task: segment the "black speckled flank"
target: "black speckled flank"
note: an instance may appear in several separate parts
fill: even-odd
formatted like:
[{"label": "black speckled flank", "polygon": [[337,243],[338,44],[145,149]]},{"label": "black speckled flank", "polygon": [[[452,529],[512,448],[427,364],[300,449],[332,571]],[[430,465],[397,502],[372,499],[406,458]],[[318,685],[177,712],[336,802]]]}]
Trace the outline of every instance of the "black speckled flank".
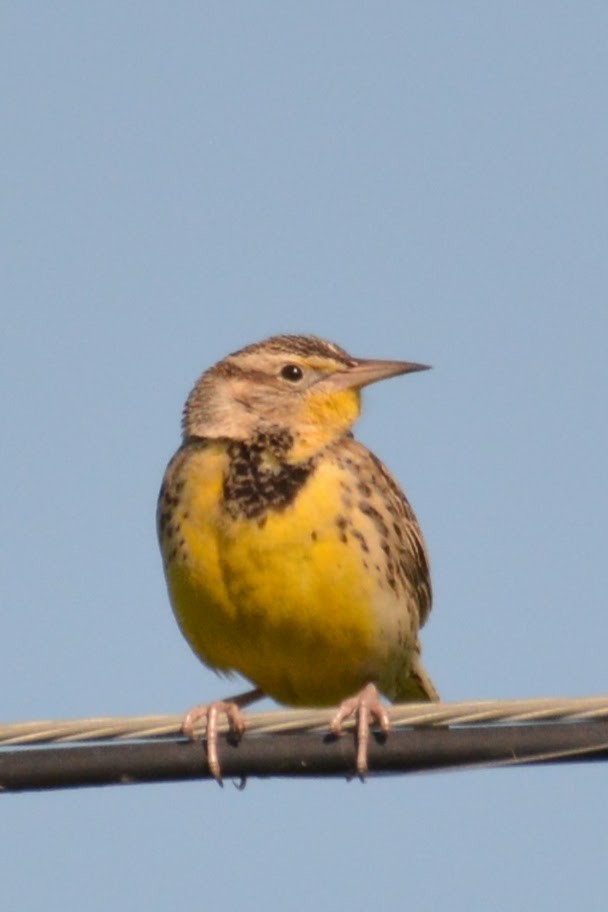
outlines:
[{"label": "black speckled flank", "polygon": [[365,569],[373,565],[381,580],[398,596],[406,589],[414,590],[415,598],[411,603],[417,610],[421,625],[430,612],[432,597],[428,560],[421,533],[415,516],[405,496],[382,462],[371,452],[351,439],[344,438],[333,445],[330,452],[344,475],[340,484],[348,523],[345,527],[338,516],[336,523],[342,542],[345,536],[354,538],[359,544]]},{"label": "black speckled flank", "polygon": [[242,517],[261,520],[269,510],[281,510],[293,503],[301,489],[315,469],[316,459],[294,464],[283,461],[293,443],[293,439],[287,431],[277,429],[276,432],[260,434],[251,442],[232,441],[228,445],[229,469],[223,485],[224,507],[233,518]]},{"label": "black speckled flank", "polygon": [[188,515],[184,512],[179,516],[180,495],[185,483],[180,480],[170,488],[165,481],[162,485],[159,496],[157,511],[157,528],[160,541],[166,546],[167,558],[172,561],[185,548],[185,541],[180,532],[180,521]]},{"label": "black speckled flank", "polygon": [[182,525],[189,515],[188,510],[184,508],[183,494],[186,483],[184,473],[193,446],[198,447],[205,446],[205,442],[197,441],[181,448],[174,454],[168,466],[160,489],[156,513],[158,537],[163,551],[166,565],[177,558],[186,562],[188,558],[185,540],[182,531]]}]

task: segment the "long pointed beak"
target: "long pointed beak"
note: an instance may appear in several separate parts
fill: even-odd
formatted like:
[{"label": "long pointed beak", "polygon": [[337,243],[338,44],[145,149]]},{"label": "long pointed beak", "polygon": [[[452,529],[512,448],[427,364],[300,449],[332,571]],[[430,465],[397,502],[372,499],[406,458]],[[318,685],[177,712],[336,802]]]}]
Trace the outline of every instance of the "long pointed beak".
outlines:
[{"label": "long pointed beak", "polygon": [[325,381],[334,390],[350,388],[361,388],[372,383],[398,375],[431,369],[428,365],[410,362],[382,360],[360,360],[356,361],[354,365],[335,372]]}]

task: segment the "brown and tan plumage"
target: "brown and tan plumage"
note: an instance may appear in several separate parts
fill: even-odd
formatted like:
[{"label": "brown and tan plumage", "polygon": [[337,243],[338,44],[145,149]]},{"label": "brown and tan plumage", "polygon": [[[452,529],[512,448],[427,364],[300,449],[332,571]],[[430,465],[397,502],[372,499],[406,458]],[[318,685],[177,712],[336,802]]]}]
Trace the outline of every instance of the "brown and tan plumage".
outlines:
[{"label": "brown and tan plumage", "polygon": [[[238,671],[255,685],[254,697],[264,693],[288,705],[327,705],[344,702],[335,719],[335,730],[350,711],[360,714],[358,772],[365,773],[368,718],[376,717],[384,729],[389,724],[377,691],[394,700],[438,699],[420,661],[419,631],[431,609],[431,585],[426,549],[416,518],[402,491],[379,459],[352,437],[351,428],[360,411],[360,388],[379,379],[423,369],[421,364],[356,359],[337,346],[311,336],[276,336],[232,354],[203,374],[186,401],[183,423],[183,442],[167,469],[159,500],[158,528],[169,591],[177,620],[194,651],[208,665],[222,672]],[[189,733],[198,715],[207,715],[210,765],[220,777],[213,732],[218,710],[228,712],[236,728],[243,724],[236,704],[227,702],[193,711],[185,722]]]}]

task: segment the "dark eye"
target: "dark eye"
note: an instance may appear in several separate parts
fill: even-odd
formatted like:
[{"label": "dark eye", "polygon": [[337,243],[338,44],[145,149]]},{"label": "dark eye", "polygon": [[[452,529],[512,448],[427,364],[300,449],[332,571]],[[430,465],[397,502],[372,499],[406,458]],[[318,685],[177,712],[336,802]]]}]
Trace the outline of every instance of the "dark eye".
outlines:
[{"label": "dark eye", "polygon": [[303,370],[296,364],[287,364],[281,368],[280,374],[282,378],[291,382],[297,382],[303,378]]}]

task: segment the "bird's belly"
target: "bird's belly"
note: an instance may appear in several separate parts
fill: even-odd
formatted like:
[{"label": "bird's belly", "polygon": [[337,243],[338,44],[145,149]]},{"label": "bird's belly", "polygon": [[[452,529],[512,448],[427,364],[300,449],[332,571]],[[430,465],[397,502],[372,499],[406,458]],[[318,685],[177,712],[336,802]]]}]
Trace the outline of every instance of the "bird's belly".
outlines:
[{"label": "bird's belly", "polygon": [[268,512],[262,521],[244,518],[213,518],[183,523],[184,558],[167,569],[174,608],[183,632],[197,654],[213,668],[238,671],[278,701],[293,705],[331,705],[357,690],[369,680],[381,681],[396,663],[403,666],[417,638],[403,601],[391,588],[375,560],[371,529],[367,529],[366,552],[357,538],[346,533],[340,521],[340,504],[321,486],[312,486],[302,493],[295,504],[282,511]]},{"label": "bird's belly", "polygon": [[[324,539],[318,531],[316,541],[295,535],[291,538],[285,534],[284,523],[268,521],[262,547],[255,530],[242,530],[224,550],[225,581],[232,600],[237,607],[235,640],[238,645],[237,667],[266,692],[280,701],[295,705],[325,705],[333,703],[351,693],[376,674],[383,657],[377,614],[381,609],[380,592],[374,591],[361,563],[335,536]],[[269,537],[275,539],[275,547],[270,547]]]}]

